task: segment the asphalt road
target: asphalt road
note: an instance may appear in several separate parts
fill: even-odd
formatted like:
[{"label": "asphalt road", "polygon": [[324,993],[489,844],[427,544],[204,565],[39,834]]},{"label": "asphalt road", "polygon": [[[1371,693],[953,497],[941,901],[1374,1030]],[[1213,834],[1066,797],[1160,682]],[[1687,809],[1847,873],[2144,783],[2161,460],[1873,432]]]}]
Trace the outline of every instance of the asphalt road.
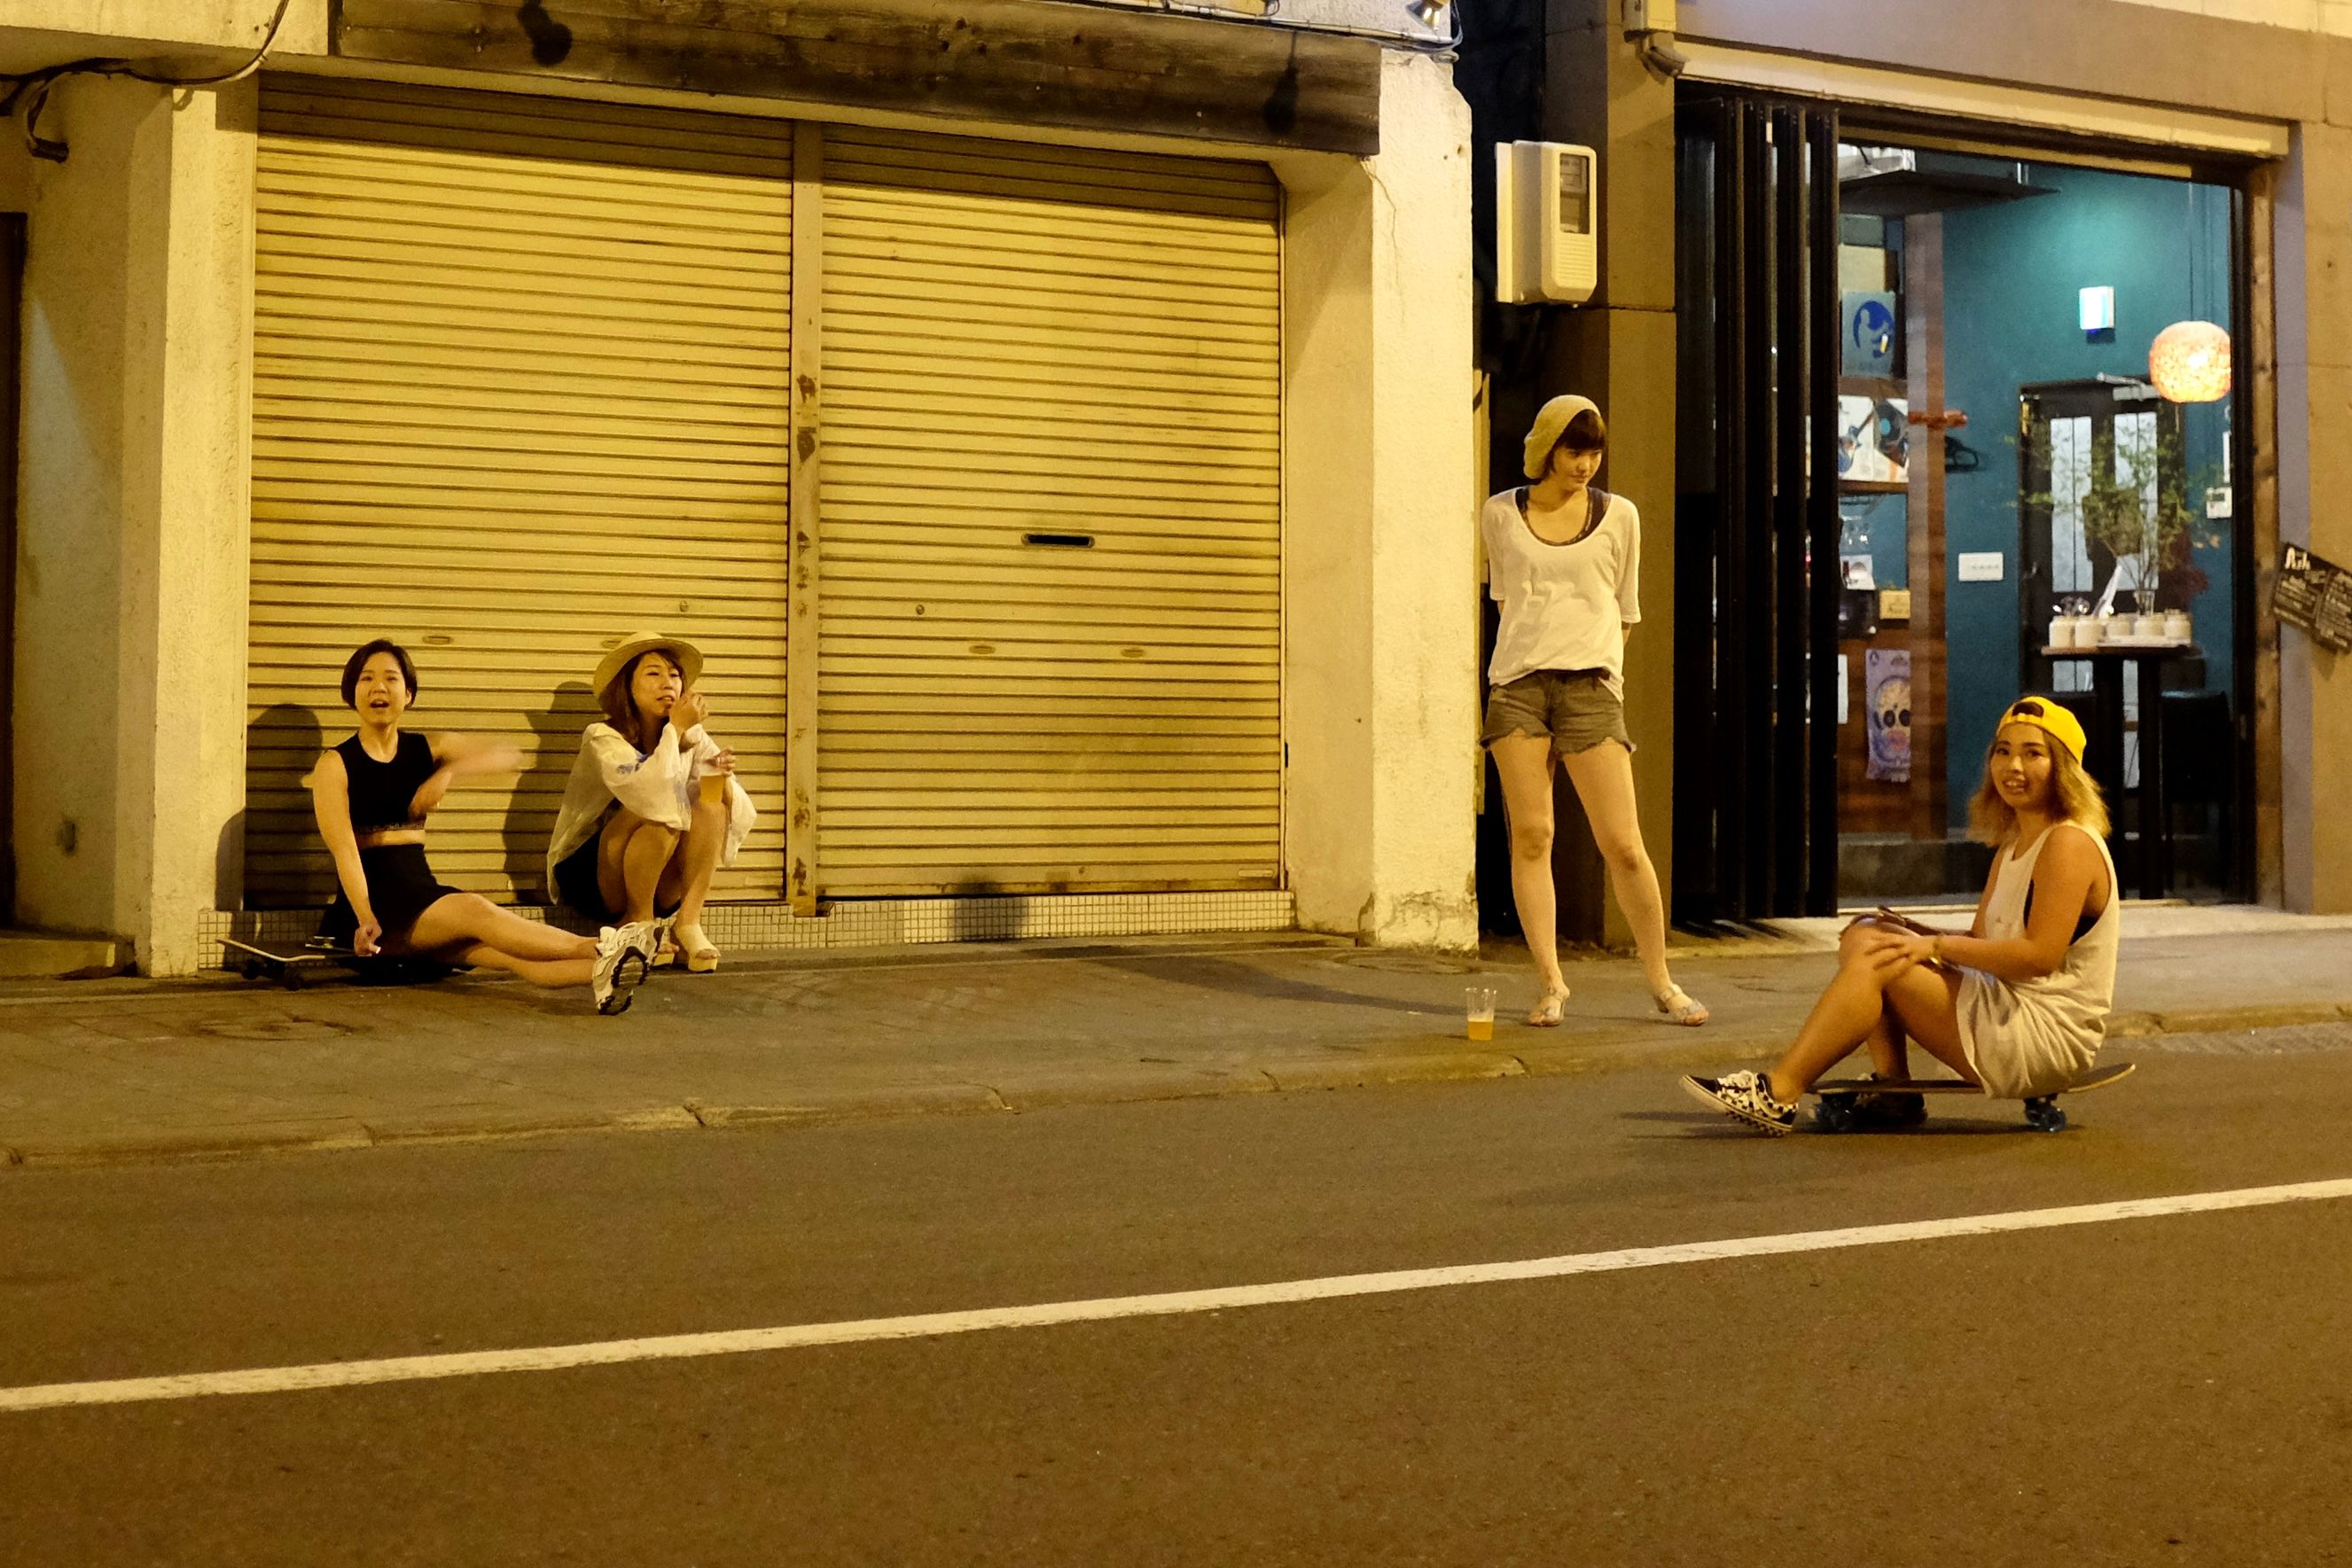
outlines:
[{"label": "asphalt road", "polygon": [[[0,1413],[0,1563],[2352,1563],[2352,1198],[1288,1304],[556,1371]],[[2016,1130],[2015,1107],[1942,1098],[1922,1134],[1761,1140],[1708,1116],[1654,1072],[1297,1094],[796,1129],[381,1149],[204,1165],[0,1173],[0,1387],[599,1342],[1508,1260],[2351,1177],[2352,1028],[2145,1049],[2133,1081],[2073,1103],[2077,1126],[2055,1138]]]}]

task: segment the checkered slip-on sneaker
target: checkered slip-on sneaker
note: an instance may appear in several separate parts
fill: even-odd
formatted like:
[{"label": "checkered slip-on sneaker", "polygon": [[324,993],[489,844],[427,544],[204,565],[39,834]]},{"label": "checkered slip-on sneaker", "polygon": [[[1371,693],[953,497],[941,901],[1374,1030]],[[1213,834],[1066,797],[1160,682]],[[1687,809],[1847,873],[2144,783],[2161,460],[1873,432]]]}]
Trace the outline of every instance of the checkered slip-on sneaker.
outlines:
[{"label": "checkered slip-on sneaker", "polygon": [[1781,1135],[1793,1131],[1797,1124],[1797,1106],[1774,1098],[1764,1074],[1742,1069],[1717,1080],[1686,1075],[1680,1080],[1686,1092],[1698,1100],[1771,1135]]}]

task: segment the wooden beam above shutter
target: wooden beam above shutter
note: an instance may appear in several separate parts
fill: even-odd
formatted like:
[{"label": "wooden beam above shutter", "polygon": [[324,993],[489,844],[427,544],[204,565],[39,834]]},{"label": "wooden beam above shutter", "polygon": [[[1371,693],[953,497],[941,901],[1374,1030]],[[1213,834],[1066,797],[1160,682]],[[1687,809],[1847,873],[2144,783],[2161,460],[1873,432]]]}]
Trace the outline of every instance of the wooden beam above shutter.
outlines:
[{"label": "wooden beam above shutter", "polygon": [[475,0],[338,0],[332,25],[332,51],[344,58],[694,91],[1093,131],[1165,134],[1252,145],[1370,155],[1378,152],[1380,47],[1369,40],[1139,10],[1136,14],[1038,0],[536,0],[526,5]]}]

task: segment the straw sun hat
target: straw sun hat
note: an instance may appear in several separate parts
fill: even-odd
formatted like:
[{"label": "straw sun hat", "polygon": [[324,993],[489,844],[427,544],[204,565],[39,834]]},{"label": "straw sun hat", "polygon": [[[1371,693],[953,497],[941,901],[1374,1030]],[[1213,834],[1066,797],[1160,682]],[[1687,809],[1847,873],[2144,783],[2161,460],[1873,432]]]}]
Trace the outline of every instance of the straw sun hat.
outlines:
[{"label": "straw sun hat", "polygon": [[665,652],[678,665],[685,685],[691,689],[698,677],[704,660],[698,648],[681,637],[641,631],[624,639],[606,653],[597,664],[591,689],[601,694],[636,656],[650,651]]}]

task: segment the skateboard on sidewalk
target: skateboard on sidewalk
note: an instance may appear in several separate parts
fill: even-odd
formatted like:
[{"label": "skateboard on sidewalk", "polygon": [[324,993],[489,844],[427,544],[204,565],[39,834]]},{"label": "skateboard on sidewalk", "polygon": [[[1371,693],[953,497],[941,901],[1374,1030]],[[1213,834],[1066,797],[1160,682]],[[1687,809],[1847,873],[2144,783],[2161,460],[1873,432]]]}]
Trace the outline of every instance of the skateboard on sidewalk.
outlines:
[{"label": "skateboard on sidewalk", "polygon": [[288,989],[299,990],[327,966],[359,960],[354,951],[314,937],[299,942],[268,943],[227,937],[220,938],[229,965],[249,980],[268,976]]},{"label": "skateboard on sidewalk", "polygon": [[[1850,1132],[1862,1125],[1853,1097],[1864,1092],[1927,1094],[1963,1092],[1982,1096],[1980,1086],[1956,1079],[1911,1079],[1885,1080],[1853,1079],[1818,1083],[1809,1092],[1819,1097],[1814,1124],[1824,1132]],[[2084,1092],[2110,1085],[2135,1071],[2136,1063],[2125,1062],[2100,1067],[2059,1092],[2023,1100],[2027,1126],[2038,1132],[2057,1132],[2068,1125],[2067,1113],[2054,1103],[2060,1094]]]}]

